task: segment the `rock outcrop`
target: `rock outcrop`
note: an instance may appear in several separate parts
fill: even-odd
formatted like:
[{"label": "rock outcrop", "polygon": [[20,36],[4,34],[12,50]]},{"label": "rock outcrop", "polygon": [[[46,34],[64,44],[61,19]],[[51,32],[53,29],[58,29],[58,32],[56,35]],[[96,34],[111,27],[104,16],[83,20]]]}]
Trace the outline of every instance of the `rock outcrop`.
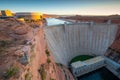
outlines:
[{"label": "rock outcrop", "polygon": [[64,66],[60,64],[55,63],[52,55],[46,43],[46,41],[43,29],[40,25],[32,24],[32,28],[31,25],[21,21],[14,19],[11,18],[11,19],[0,20],[0,80],[74,80],[73,76],[72,75],[68,69]]}]

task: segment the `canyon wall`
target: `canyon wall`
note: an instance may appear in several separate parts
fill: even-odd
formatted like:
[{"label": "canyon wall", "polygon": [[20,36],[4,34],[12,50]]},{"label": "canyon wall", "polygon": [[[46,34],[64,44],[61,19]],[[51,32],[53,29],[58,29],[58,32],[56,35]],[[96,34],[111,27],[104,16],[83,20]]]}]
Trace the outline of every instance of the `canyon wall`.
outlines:
[{"label": "canyon wall", "polygon": [[53,56],[49,50],[48,45],[47,47],[46,39],[44,34],[43,27],[39,24],[37,24],[41,22],[30,23],[22,22],[18,20],[11,18],[12,19],[8,19],[0,20],[0,80],[74,80],[73,76],[72,75],[68,69],[64,66],[60,64],[56,64],[53,58]]},{"label": "canyon wall", "polygon": [[115,38],[116,33],[118,28],[117,25],[113,24],[101,24],[103,23],[97,24],[80,23],[76,24],[78,23],[74,24],[66,24],[62,25],[50,26],[44,28],[45,33],[47,42],[50,49],[53,54],[54,58],[57,63],[60,63],[67,66],[69,65],[70,60],[76,56],[84,54],[93,55],[103,55],[108,47],[111,45]]}]

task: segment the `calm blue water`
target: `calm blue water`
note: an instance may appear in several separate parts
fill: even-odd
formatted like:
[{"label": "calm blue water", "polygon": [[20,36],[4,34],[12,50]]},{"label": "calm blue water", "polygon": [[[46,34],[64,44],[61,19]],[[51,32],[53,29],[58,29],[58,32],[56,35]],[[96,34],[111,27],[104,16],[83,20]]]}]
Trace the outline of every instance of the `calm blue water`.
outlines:
[{"label": "calm blue water", "polygon": [[107,69],[104,67],[102,68],[101,68],[97,70],[90,73],[84,75],[80,77],[78,77],[78,80],[120,80],[119,78],[118,78],[112,73]]},{"label": "calm blue water", "polygon": [[47,24],[49,26],[57,25],[67,23],[71,23],[69,22],[58,19],[52,18],[46,18]]}]

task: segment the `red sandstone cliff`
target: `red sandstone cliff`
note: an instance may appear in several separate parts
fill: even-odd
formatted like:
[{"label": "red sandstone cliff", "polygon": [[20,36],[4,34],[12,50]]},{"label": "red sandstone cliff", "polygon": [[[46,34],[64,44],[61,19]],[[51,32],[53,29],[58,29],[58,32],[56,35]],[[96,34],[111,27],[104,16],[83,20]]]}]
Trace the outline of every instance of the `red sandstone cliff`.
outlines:
[{"label": "red sandstone cliff", "polygon": [[52,55],[49,50],[47,46],[43,29],[40,25],[32,25],[32,27],[31,27],[24,22],[19,21],[14,19],[8,19],[4,20],[0,20],[0,80],[74,80],[73,77],[70,72],[65,66],[58,64],[55,63]]}]

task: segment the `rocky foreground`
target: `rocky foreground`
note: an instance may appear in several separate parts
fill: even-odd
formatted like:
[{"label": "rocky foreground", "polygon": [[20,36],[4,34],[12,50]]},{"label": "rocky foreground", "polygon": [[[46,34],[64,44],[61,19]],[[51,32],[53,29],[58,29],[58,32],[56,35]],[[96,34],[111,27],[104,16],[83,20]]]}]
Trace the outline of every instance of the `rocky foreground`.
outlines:
[{"label": "rocky foreground", "polygon": [[43,28],[39,23],[39,25],[33,24],[32,25],[15,19],[6,19],[4,20],[0,20],[0,80],[74,80],[74,79],[72,75],[68,69],[64,66],[58,63],[55,63],[52,55],[47,45],[44,33]]}]

